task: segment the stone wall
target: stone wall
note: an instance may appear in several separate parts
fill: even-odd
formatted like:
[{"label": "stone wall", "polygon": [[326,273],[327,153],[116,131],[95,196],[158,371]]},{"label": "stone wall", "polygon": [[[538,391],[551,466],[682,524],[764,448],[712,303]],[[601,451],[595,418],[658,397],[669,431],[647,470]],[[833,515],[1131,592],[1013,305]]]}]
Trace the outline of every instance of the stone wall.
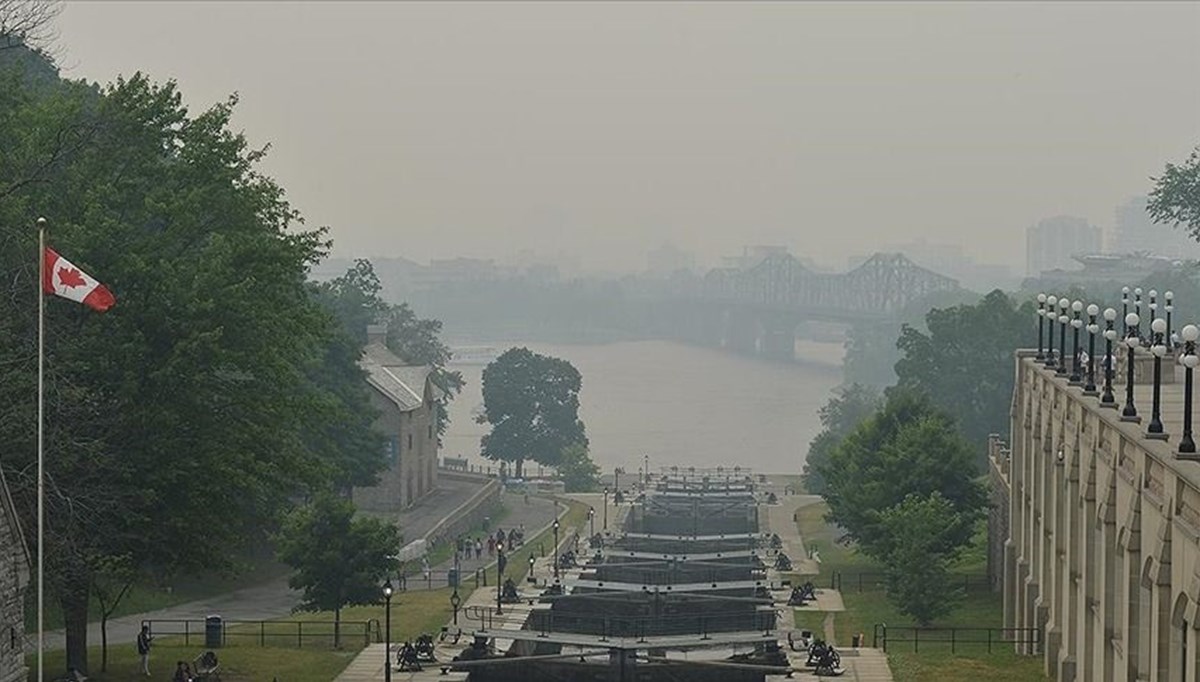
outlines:
[{"label": "stone wall", "polygon": [[1009,535],[1009,497],[1011,493],[1008,481],[1010,451],[998,435],[991,434],[988,440],[989,472],[989,493],[987,570],[989,582],[993,591],[1000,592],[1003,586],[1003,562],[1005,542]]},{"label": "stone wall", "polygon": [[[1019,652],[1042,655],[1046,673],[1062,681],[1098,681],[1195,682],[1200,681],[1200,461],[1178,451],[1183,398],[1179,383],[1167,386],[1162,393],[1162,415],[1169,441],[1146,434],[1152,397],[1151,388],[1135,381],[1135,398],[1141,417],[1122,418],[1119,402],[1110,409],[1034,361],[1031,351],[1018,351],[1008,457],[1000,447],[991,449],[992,472],[1006,471],[1009,494],[1009,522],[1003,550],[1004,626],[1041,629],[1040,646],[1018,645]],[[1163,371],[1175,379],[1176,365],[1165,361]]]},{"label": "stone wall", "polygon": [[372,427],[387,437],[388,467],[378,475],[378,485],[353,489],[353,501],[358,508],[369,511],[384,512],[397,511],[412,505],[436,487],[438,442],[435,425],[436,411],[433,402],[427,401],[421,408],[404,412],[378,391],[371,389],[371,405],[380,413]]},{"label": "stone wall", "polygon": [[29,580],[25,551],[19,528],[13,516],[11,504],[0,479],[0,629],[0,682],[25,682],[28,673],[25,667],[24,650],[24,599]]}]

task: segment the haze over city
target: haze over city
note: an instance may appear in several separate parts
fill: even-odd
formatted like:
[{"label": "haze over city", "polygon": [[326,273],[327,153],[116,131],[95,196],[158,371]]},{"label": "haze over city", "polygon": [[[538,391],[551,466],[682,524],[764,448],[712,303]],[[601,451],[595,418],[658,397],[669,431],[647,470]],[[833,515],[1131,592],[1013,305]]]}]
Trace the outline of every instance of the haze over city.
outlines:
[{"label": "haze over city", "polygon": [[141,69],[157,79],[176,78],[194,111],[239,93],[236,121],[254,144],[273,143],[264,169],[279,179],[310,225],[330,225],[336,256],[402,256],[416,260],[465,256],[509,260],[522,249],[575,260],[584,271],[624,272],[643,268],[647,251],[669,241],[708,265],[750,243],[779,244],[834,269],[872,245],[925,240],[962,245],[975,260],[1023,269],[1025,228],[1048,216],[1070,213],[1108,230],[1115,206],[1146,190],[1166,161],[1179,160],[1200,136],[1199,5],[1192,3],[606,3],[128,3],[69,3],[60,19],[60,58],[66,76],[106,82]]}]

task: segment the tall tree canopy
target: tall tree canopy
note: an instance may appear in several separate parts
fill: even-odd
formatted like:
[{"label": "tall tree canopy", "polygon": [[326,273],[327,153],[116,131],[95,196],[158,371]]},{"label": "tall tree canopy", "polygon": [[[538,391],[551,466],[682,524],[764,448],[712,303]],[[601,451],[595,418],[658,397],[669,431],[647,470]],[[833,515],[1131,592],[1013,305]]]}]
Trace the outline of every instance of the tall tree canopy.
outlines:
[{"label": "tall tree canopy", "polygon": [[[982,486],[974,480],[976,470],[970,449],[958,433],[951,418],[939,410],[924,395],[904,390],[895,390],[889,393],[886,403],[876,414],[860,424],[831,454],[829,461],[816,467],[826,482],[824,497],[829,506],[829,518],[845,528],[865,552],[882,560],[892,548],[892,536],[882,521],[882,514],[911,495],[926,497],[936,491],[948,500],[956,512],[972,520],[981,514],[987,499]],[[970,538],[970,523],[966,523],[954,540],[957,545],[965,544]]]},{"label": "tall tree canopy", "polygon": [[[346,343],[355,349],[355,358],[367,341],[367,325],[384,324],[387,329],[386,346],[406,363],[432,366],[431,380],[446,394],[448,401],[461,392],[464,382],[461,372],[448,370],[446,366],[451,358],[451,351],[439,337],[442,327],[440,320],[419,318],[406,303],[390,305],[381,296],[382,287],[371,261],[359,258],[342,276],[314,285],[318,298],[341,321]],[[437,428],[440,439],[450,423],[445,400],[437,403]]]},{"label": "tall tree canopy", "polygon": [[341,608],[345,606],[374,604],[380,600],[380,586],[396,562],[390,558],[400,548],[401,536],[395,526],[374,518],[356,517],[353,505],[347,500],[325,493],[319,495],[310,503],[291,512],[286,518],[278,538],[278,557],[296,571],[289,579],[289,586],[303,592],[300,610],[319,611],[333,611],[335,615],[335,647],[338,641]]},{"label": "tall tree canopy", "polygon": [[1019,306],[1000,290],[994,290],[974,305],[959,305],[943,309],[933,308],[926,316],[927,333],[905,324],[897,343],[903,355],[895,367],[899,387],[925,393],[941,408],[957,419],[964,435],[981,462],[986,435],[1006,431],[1014,380],[1014,349],[1029,346],[1036,337],[1036,321],[1032,304],[1028,302]]},{"label": "tall tree canopy", "polygon": [[1200,148],[1195,148],[1186,161],[1179,165],[1168,163],[1162,175],[1154,179],[1155,184],[1150,194],[1148,209],[1150,216],[1158,222],[1168,223],[1186,230],[1193,239],[1200,241]]},{"label": "tall tree canopy", "polygon": [[822,494],[825,487],[824,479],[820,473],[820,466],[828,462],[832,453],[849,434],[863,421],[875,413],[881,403],[881,395],[873,387],[857,384],[835,388],[834,394],[818,412],[823,429],[810,443],[802,475],[803,488],[810,494]]},{"label": "tall tree canopy", "polygon": [[255,169],[265,153],[229,128],[235,98],[193,115],[173,83],[156,84],[139,74],[102,89],[80,82],[55,81],[51,88],[29,74],[24,60],[7,60],[0,73],[0,272],[6,272],[0,304],[0,431],[3,465],[31,532],[35,499],[37,236],[32,224],[39,214],[50,219],[49,243],[107,284],[117,296],[117,306],[102,316],[59,298],[47,300],[47,586],[62,604],[67,630],[67,665],[87,671],[86,623],[93,568],[122,557],[136,557],[138,570],[162,573],[226,566],[232,552],[289,506],[293,496],[361,476],[382,465],[382,449],[372,449],[366,461],[320,436],[339,432],[346,443],[364,440],[363,424],[338,424],[340,397],[318,378],[338,323],[311,295],[306,272],[327,247],[322,231],[305,230],[279,185]]},{"label": "tall tree canopy", "polygon": [[516,477],[523,477],[523,460],[530,459],[547,466],[558,466],[565,449],[574,446],[586,447],[588,443],[584,425],[578,415],[581,375],[568,361],[535,353],[526,348],[512,348],[503,353],[487,366],[482,373],[482,388],[484,411],[477,420],[491,425],[491,431],[480,439],[482,455],[494,460],[514,463]]}]

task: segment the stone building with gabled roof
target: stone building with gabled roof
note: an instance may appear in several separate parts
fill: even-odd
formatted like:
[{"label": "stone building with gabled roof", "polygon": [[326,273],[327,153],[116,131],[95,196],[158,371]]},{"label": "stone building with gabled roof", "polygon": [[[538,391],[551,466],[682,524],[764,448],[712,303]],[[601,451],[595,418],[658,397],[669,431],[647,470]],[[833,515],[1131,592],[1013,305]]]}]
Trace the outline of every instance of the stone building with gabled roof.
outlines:
[{"label": "stone building with gabled roof", "polygon": [[371,403],[380,413],[373,425],[375,430],[385,435],[386,468],[379,474],[376,486],[354,488],[352,495],[355,505],[361,510],[387,512],[406,508],[433,490],[436,485],[438,448],[437,423],[437,404],[443,397],[442,391],[431,381],[432,367],[408,365],[385,347],[386,333],[384,327],[372,325],[368,330],[368,341],[359,364],[366,373],[371,392]]},{"label": "stone building with gabled roof", "polygon": [[15,507],[2,472],[0,470],[0,629],[0,682],[25,682],[28,672],[25,663],[24,643],[25,639],[24,618],[25,593],[29,583],[29,556]]}]

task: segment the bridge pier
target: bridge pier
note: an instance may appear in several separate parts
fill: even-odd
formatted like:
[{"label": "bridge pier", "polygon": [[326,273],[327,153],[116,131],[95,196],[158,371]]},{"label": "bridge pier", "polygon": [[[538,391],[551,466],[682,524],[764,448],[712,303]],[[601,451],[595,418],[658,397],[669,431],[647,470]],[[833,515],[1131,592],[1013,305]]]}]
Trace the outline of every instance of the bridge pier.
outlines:
[{"label": "bridge pier", "polygon": [[788,320],[764,320],[758,345],[759,355],[772,360],[790,362],[795,361],[795,324]]}]

